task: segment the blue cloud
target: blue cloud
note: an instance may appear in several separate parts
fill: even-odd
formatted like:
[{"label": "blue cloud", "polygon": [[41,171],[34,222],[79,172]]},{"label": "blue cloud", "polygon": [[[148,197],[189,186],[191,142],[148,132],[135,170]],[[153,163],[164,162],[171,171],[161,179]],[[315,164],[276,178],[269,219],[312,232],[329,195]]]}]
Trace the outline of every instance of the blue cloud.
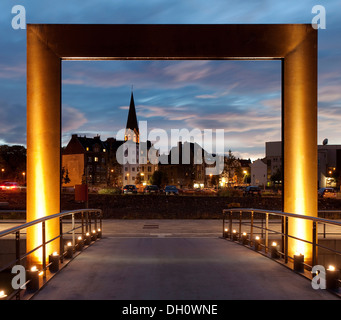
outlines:
[{"label": "blue cloud", "polygon": [[[243,156],[257,157],[264,152],[264,142],[270,139],[280,139],[280,63],[276,61],[267,62],[197,61],[118,61],[112,62],[63,62],[63,115],[70,115],[69,119],[64,117],[64,141],[75,130],[84,133],[111,136],[125,125],[130,93],[133,84],[139,120],[147,120],[151,128],[181,128],[185,127],[216,128],[224,126],[228,131],[230,147]],[[153,24],[201,23],[205,24],[254,23],[310,23],[313,16],[311,9],[315,4],[308,0],[296,1],[245,0],[241,1],[211,0],[167,1],[156,0],[136,1],[117,0],[83,1],[22,0],[20,4],[25,5],[28,23],[110,23],[119,24],[132,23]],[[26,131],[26,114],[25,110],[26,94],[26,33],[23,29],[15,31],[11,27],[13,1],[5,0],[0,2],[0,141],[7,143],[25,143]],[[341,130],[339,126],[341,77],[338,71],[341,67],[340,17],[341,4],[340,0],[331,0],[323,3],[327,12],[327,30],[319,30],[319,137],[328,137],[331,143],[340,143]],[[271,128],[271,121],[276,124]]]}]

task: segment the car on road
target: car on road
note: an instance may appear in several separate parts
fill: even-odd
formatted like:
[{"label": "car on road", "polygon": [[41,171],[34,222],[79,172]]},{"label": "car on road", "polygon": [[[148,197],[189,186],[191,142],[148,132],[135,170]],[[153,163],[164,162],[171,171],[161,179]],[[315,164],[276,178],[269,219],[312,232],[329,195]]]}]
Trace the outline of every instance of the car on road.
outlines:
[{"label": "car on road", "polygon": [[250,186],[246,187],[243,193],[243,196],[261,196],[261,189],[259,187],[255,186]]},{"label": "car on road", "polygon": [[127,185],[123,187],[123,193],[126,194],[137,194],[137,189],[135,185]]},{"label": "car on road", "polygon": [[17,182],[9,182],[7,181],[0,184],[0,190],[5,191],[20,191],[20,188]]},{"label": "car on road", "polygon": [[157,185],[149,185],[145,187],[144,192],[144,193],[149,194],[158,194],[160,191]]},{"label": "car on road", "polygon": [[330,187],[326,187],[324,188],[320,188],[318,191],[318,196],[321,198],[336,198],[337,195],[335,189]]},{"label": "car on road", "polygon": [[166,195],[178,195],[179,193],[179,191],[176,186],[172,185],[167,185],[169,186],[166,186],[164,191]]}]

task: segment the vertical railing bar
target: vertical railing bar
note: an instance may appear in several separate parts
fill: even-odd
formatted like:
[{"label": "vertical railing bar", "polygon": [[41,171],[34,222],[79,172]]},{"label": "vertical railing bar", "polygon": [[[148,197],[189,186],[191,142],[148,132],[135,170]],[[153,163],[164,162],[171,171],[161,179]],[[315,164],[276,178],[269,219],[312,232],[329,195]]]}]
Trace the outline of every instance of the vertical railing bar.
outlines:
[{"label": "vertical railing bar", "polygon": [[254,212],[252,209],[251,214],[251,223],[250,238],[250,246],[252,246],[253,242],[253,230],[254,216]]},{"label": "vertical railing bar", "polygon": [[84,234],[85,236],[84,229],[84,213],[85,212],[81,211],[81,225],[82,235],[82,239],[84,239]]},{"label": "vertical railing bar", "polygon": [[42,253],[43,275],[44,279],[46,279],[46,234],[45,221],[43,221],[42,224],[42,251],[43,255]]},{"label": "vertical railing bar", "polygon": [[97,212],[94,212],[94,216],[95,222],[94,220],[95,227],[96,233],[98,229],[97,226]]},{"label": "vertical railing bar", "polygon": [[230,232],[230,234],[229,232],[230,236],[230,239],[232,239],[232,230],[233,226],[232,217],[232,211],[231,209],[229,218],[230,222],[229,220],[230,228],[229,226]]},{"label": "vertical railing bar", "polygon": [[20,259],[20,255],[21,257],[20,252],[20,230],[16,232],[16,264],[21,264]]},{"label": "vertical railing bar", "polygon": [[[16,232],[16,264],[21,264],[21,260],[20,245],[20,230]],[[18,300],[20,300],[20,289],[18,289],[15,295],[15,299]]]},{"label": "vertical railing bar", "polygon": [[241,238],[241,232],[242,218],[242,212],[240,209],[239,218],[239,238]]},{"label": "vertical railing bar", "polygon": [[99,211],[100,221],[100,225],[101,233],[103,231],[102,228],[102,213],[103,212]]},{"label": "vertical railing bar", "polygon": [[87,210],[86,213],[86,232],[90,232],[89,229],[89,221],[88,223],[89,219],[89,214]]},{"label": "vertical railing bar", "polygon": [[63,225],[62,216],[61,216],[59,221],[60,227],[60,254],[59,252],[61,259],[61,263],[63,263],[64,257],[64,252],[63,235]]},{"label": "vertical railing bar", "polygon": [[288,217],[285,217],[285,242],[284,246],[285,250],[285,263],[288,263]]},{"label": "vertical railing bar", "polygon": [[74,214],[73,212],[71,216],[72,218],[72,245],[74,248],[75,244],[75,219]]},{"label": "vertical railing bar", "polygon": [[313,237],[312,250],[312,266],[315,266],[317,263],[317,242],[316,221],[313,221],[313,232],[312,239]]},{"label": "vertical railing bar", "polygon": [[[324,222],[323,227],[323,238],[326,238],[326,225]],[[325,218],[326,214],[324,211],[323,217]]]},{"label": "vertical railing bar", "polygon": [[265,213],[266,217],[265,226],[265,251],[267,254],[268,250],[268,227],[269,219],[269,215],[266,211],[266,215]]},{"label": "vertical railing bar", "polygon": [[281,217],[281,244],[282,252],[286,253],[285,252],[285,225],[284,227],[285,222],[285,218],[282,214],[280,217]]}]

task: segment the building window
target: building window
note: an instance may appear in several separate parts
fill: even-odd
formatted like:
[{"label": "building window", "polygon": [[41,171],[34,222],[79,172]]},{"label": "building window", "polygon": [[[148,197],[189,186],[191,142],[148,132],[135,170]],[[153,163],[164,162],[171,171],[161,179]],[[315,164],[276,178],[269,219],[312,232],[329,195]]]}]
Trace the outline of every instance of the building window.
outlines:
[{"label": "building window", "polygon": [[98,162],[98,157],[94,157],[94,161],[97,162]]}]

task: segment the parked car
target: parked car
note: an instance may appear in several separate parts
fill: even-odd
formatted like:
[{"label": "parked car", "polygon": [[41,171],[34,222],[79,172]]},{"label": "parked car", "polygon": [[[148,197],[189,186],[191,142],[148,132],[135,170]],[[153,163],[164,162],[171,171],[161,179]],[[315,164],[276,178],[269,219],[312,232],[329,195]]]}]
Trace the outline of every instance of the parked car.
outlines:
[{"label": "parked car", "polygon": [[244,196],[261,196],[261,189],[259,187],[255,186],[250,186],[246,187],[243,193]]},{"label": "parked car", "polygon": [[0,186],[0,190],[5,191],[20,191],[20,188],[17,182],[2,182]]},{"label": "parked car", "polygon": [[135,185],[126,185],[125,187],[124,185],[123,192],[125,194],[137,194],[137,189]]},{"label": "parked car", "polygon": [[318,191],[318,196],[322,198],[336,198],[336,191],[332,188],[329,187],[325,188],[320,188]]},{"label": "parked car", "polygon": [[160,192],[160,191],[157,185],[149,185],[145,187],[144,192],[144,193],[151,194],[156,194]]},{"label": "parked car", "polygon": [[175,187],[177,186],[170,185],[168,186],[166,186],[164,192],[165,190],[165,194],[168,195],[177,195],[179,194],[179,190]]}]

